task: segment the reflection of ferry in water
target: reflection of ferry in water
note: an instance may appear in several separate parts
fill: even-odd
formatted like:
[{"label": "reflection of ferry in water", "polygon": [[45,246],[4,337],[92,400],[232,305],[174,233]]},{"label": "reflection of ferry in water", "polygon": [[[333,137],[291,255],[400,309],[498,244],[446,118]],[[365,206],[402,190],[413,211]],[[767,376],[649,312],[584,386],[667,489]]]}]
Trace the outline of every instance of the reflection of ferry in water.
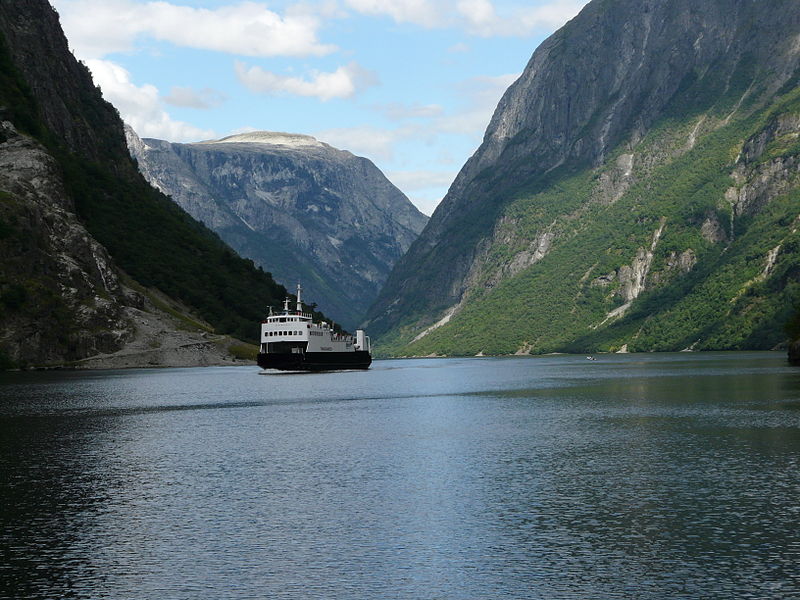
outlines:
[{"label": "reflection of ferry in water", "polygon": [[370,340],[363,330],[357,330],[355,336],[336,333],[328,323],[313,323],[312,314],[302,312],[301,288],[298,283],[296,311],[289,311],[289,297],[284,302],[284,308],[281,314],[274,315],[270,308],[270,314],[261,326],[261,343],[257,361],[260,368],[298,371],[316,371],[346,369],[366,369],[371,365]]}]

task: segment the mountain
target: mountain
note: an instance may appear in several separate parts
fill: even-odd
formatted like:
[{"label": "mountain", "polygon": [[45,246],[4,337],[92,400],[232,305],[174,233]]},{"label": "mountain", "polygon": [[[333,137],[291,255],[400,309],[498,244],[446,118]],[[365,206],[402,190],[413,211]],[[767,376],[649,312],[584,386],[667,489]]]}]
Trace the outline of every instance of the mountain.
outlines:
[{"label": "mountain", "polygon": [[268,305],[279,302],[287,292],[251,261],[240,258],[213,233],[144,181],[128,153],[123,126],[116,109],[103,100],[87,69],[71,55],[54,9],[44,0],[17,0],[0,4],[0,366],[56,365],[100,357],[104,366],[131,366],[135,364],[161,364],[168,353],[181,364],[207,363],[208,353],[223,355],[228,351],[210,346],[232,343],[223,333],[253,340]]},{"label": "mountain", "polygon": [[257,131],[193,144],[170,143],[160,139],[141,139],[128,127],[128,145],[141,170],[150,183],[173,198],[187,212],[219,234],[235,250],[271,272],[277,280],[289,286],[300,280],[306,291],[305,297],[317,303],[329,316],[350,329],[358,325],[397,260],[406,251],[428,220],[369,160],[335,148],[304,135]]},{"label": "mountain", "polygon": [[800,146],[800,2],[781,0],[767,3],[748,0],[594,0],[535,51],[521,77],[504,93],[477,152],[467,161],[427,226],[394,270],[367,317],[382,352],[401,355],[727,349],[774,347],[785,342],[784,325],[797,305],[800,292],[799,184]]}]

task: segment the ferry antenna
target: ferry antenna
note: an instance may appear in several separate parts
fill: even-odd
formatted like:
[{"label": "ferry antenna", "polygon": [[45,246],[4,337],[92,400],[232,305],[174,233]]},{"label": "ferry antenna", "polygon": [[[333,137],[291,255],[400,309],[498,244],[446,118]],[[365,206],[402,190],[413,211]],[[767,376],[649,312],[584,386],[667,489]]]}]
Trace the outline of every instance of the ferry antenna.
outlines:
[{"label": "ferry antenna", "polygon": [[297,292],[296,299],[297,297],[296,311],[299,313],[303,312],[302,311],[302,305],[301,296],[302,288],[300,283],[298,281],[297,286]]}]

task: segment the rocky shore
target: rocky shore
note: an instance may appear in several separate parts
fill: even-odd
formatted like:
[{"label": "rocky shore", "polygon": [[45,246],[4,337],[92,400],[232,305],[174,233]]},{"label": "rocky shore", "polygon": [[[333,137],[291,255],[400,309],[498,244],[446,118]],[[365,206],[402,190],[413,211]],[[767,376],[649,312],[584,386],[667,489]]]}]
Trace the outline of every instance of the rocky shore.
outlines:
[{"label": "rocky shore", "polygon": [[[175,320],[168,315],[129,308],[126,313],[135,331],[133,339],[119,351],[92,356],[67,365],[69,368],[88,369],[150,368],[163,367],[229,366],[255,365],[255,361],[244,357],[240,352],[256,348],[232,337],[199,331],[187,331],[176,328]],[[239,351],[235,353],[232,348]]]}]

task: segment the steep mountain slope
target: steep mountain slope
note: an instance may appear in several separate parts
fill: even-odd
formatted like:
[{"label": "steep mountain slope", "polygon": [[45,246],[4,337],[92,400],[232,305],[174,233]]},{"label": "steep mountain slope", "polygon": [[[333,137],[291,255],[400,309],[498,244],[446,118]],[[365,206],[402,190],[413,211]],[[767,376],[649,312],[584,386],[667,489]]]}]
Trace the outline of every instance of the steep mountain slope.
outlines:
[{"label": "steep mountain slope", "polygon": [[126,307],[144,304],[144,299],[121,285],[119,274],[104,248],[95,242],[75,216],[59,175],[57,163],[39,143],[17,132],[8,120],[0,124],[0,272],[0,367],[20,363],[44,364],[82,358],[88,355],[117,350],[134,335],[134,330],[125,313]]},{"label": "steep mountain slope", "polygon": [[[87,69],[70,54],[55,12],[45,0],[23,0],[0,3],[0,260],[0,363],[54,364],[121,349],[136,336],[135,312],[159,304],[163,309],[154,320],[170,325],[160,317],[173,312],[185,326],[204,326],[189,321],[175,308],[182,305],[195,312],[219,332],[253,339],[267,304],[280,302],[286,291],[252,263],[238,257],[215,236],[145,181],[128,154],[122,124],[115,109],[103,100]],[[153,287],[172,297],[165,299]]]},{"label": "steep mountain slope", "polygon": [[289,287],[302,280],[308,295],[330,316],[350,329],[357,325],[388,276],[390,270],[428,221],[369,160],[341,151],[308,136],[268,132],[254,132],[201,143],[181,144],[152,139],[141,140],[128,128],[128,145],[142,172],[153,185],[170,196],[191,215],[204,223],[242,255],[252,259]]},{"label": "steep mountain slope", "polygon": [[800,3],[783,0],[766,5],[748,0],[593,0],[577,17],[537,48],[521,78],[504,94],[477,153],[467,162],[423,233],[396,267],[369,315],[373,334],[379,334],[385,352],[409,354],[515,353],[600,349],[661,350],[771,347],[785,340],[782,327],[798,294],[795,218],[799,214],[797,161],[798,67],[800,63]]}]

